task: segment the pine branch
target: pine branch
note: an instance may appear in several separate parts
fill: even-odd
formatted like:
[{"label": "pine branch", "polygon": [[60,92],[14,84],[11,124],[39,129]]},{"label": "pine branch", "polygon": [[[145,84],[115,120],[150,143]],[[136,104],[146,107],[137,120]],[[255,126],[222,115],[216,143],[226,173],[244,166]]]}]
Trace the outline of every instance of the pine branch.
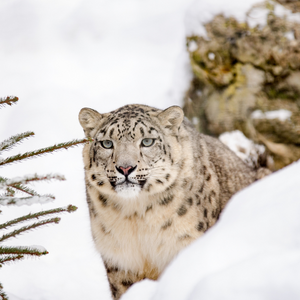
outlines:
[{"label": "pine branch", "polygon": [[23,222],[27,221],[31,219],[42,217],[46,215],[55,214],[57,213],[68,212],[70,213],[77,210],[77,207],[70,205],[69,206],[45,211],[41,211],[37,213],[31,214],[26,215],[10,221],[0,224],[0,229],[8,228],[9,227],[17,224]]},{"label": "pine branch", "polygon": [[18,97],[10,96],[9,96],[5,98],[0,98],[0,109],[2,105],[10,105],[10,106],[15,103],[19,100]]},{"label": "pine branch", "polygon": [[9,300],[9,299],[5,293],[0,290],[0,294],[1,300]]},{"label": "pine branch", "polygon": [[9,299],[5,293],[0,290],[0,294],[1,300],[9,300]]},{"label": "pine branch", "polygon": [[3,264],[7,262],[12,261],[19,260],[24,258],[24,255],[10,255],[12,256],[7,256],[4,258],[0,258],[0,266],[1,268]]},{"label": "pine branch", "polygon": [[32,247],[0,247],[0,255],[27,255],[38,256],[45,255],[49,253],[44,247],[42,251],[36,248]]},{"label": "pine branch", "polygon": [[47,224],[54,223],[58,224],[59,223],[61,219],[56,217],[56,218],[49,219],[34,223],[30,225],[22,227],[7,234],[2,235],[1,239],[0,237],[0,242],[1,242],[8,239],[12,237],[15,237],[20,234],[26,231],[28,231],[36,228]]},{"label": "pine branch", "polygon": [[[33,190],[21,184],[20,178],[18,177],[16,181],[16,179],[12,180],[2,177],[0,177],[0,190],[6,190],[5,198],[6,197],[13,197],[15,193],[13,189],[17,190],[30,195],[31,196],[41,196]],[[1,194],[0,197],[1,199]]]},{"label": "pine branch", "polygon": [[[30,204],[37,202],[46,202],[54,199],[53,195],[40,195],[32,189],[26,186],[29,183],[35,181],[42,181],[54,179],[65,180],[63,176],[57,174],[40,176],[35,174],[24,177],[17,177],[12,179],[8,179],[0,176],[0,188],[3,192],[0,196],[0,205],[15,204],[17,205]],[[59,208],[26,215],[4,223],[0,225],[0,229],[6,229],[24,222],[29,221],[29,225],[23,226],[0,236],[0,243],[23,233],[45,225],[60,222],[60,218],[56,217],[50,218],[44,218],[47,216],[64,212],[71,212],[76,211],[77,207],[70,205],[67,207]],[[38,247],[16,247],[0,246],[0,268],[5,263],[22,259],[27,256],[40,256],[48,253],[46,249]],[[93,141],[93,139],[89,138],[87,139],[75,140],[65,143],[58,144],[37,150],[11,156],[4,159],[0,158],[0,166],[49,153],[62,149],[67,149],[76,145]],[[9,138],[0,143],[0,153],[11,149],[25,139],[34,135],[34,132],[25,132]],[[12,105],[18,101],[18,97],[7,97],[5,98],[0,98],[0,107],[7,105]],[[0,283],[0,299],[4,300],[8,300],[7,296],[3,291],[2,285]],[[31,197],[15,197],[15,193],[19,191]]]},{"label": "pine branch", "polygon": [[61,149],[67,149],[71,147],[77,146],[78,144],[85,143],[93,141],[91,138],[86,138],[88,139],[75,140],[65,143],[61,143],[50,147],[44,148],[30,152],[27,152],[23,154],[19,154],[5,159],[0,161],[0,166],[6,164],[30,158],[34,156],[40,156],[46,153],[50,153]]},{"label": "pine branch", "polygon": [[[34,175],[29,175],[21,177],[17,177],[12,179],[8,179],[4,177],[0,177],[0,190],[3,189],[7,191],[5,196],[8,197],[14,197],[14,193],[12,189],[17,189],[15,190],[20,191],[30,195],[31,196],[35,196],[42,197],[38,193],[31,189],[26,186],[22,185],[24,184],[35,181],[45,181],[54,179],[63,181],[66,178],[62,175],[58,174],[52,174],[44,175],[32,174]],[[48,196],[52,199],[54,199],[54,196],[50,195],[46,195],[44,196]],[[8,203],[11,204],[15,204],[13,203]],[[0,194],[0,198],[1,200],[1,196]]]},{"label": "pine branch", "polygon": [[0,197],[4,196],[5,197],[14,197],[15,195],[15,193],[16,191],[9,187],[8,188],[7,186],[6,191],[4,195],[0,195]]},{"label": "pine branch", "polygon": [[11,187],[19,191],[23,192],[32,196],[41,196],[33,190],[28,188],[29,187],[24,186],[20,184],[16,184],[12,186]]},{"label": "pine branch", "polygon": [[9,150],[11,149],[19,143],[23,141],[25,139],[29,137],[34,135],[34,133],[32,132],[23,132],[25,133],[18,134],[7,139],[0,143],[0,152]]},{"label": "pine branch", "polygon": [[1,298],[0,299],[3,300],[9,300],[7,295],[3,292],[3,287],[1,283],[0,284],[0,296]]},{"label": "pine branch", "polygon": [[55,174],[39,175],[35,173],[36,174],[31,175],[27,175],[22,177],[17,177],[12,179],[8,179],[4,177],[0,177],[0,190],[1,188],[4,189],[8,187],[8,186],[13,187],[17,185],[24,184],[26,184],[33,181],[49,181],[53,179],[62,181],[66,180],[64,176],[60,174]]},{"label": "pine branch", "polygon": [[46,203],[54,200],[55,198],[54,196],[49,194],[49,195],[38,196],[28,197],[16,197],[4,196],[0,196],[0,205],[17,205],[19,206],[24,205],[31,205],[35,203]]}]

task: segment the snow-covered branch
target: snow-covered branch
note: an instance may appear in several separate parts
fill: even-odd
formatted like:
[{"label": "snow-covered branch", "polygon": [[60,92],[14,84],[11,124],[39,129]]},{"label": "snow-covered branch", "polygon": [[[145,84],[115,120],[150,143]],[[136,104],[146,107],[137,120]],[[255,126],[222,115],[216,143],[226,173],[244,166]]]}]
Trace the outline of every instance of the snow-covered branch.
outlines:
[{"label": "snow-covered branch", "polygon": [[37,203],[45,203],[53,201],[56,198],[52,195],[44,195],[42,196],[23,197],[19,197],[1,196],[0,199],[0,205],[15,205],[19,206],[24,205],[31,205]]},{"label": "snow-covered branch", "polygon": [[11,226],[27,221],[31,219],[42,217],[47,215],[65,212],[69,212],[69,213],[77,210],[77,207],[72,205],[68,205],[70,206],[64,207],[43,211],[41,211],[37,213],[31,214],[31,213],[15,219],[9,221],[2,224],[0,224],[0,229],[5,229]]},{"label": "snow-covered branch", "polygon": [[2,151],[6,151],[11,149],[19,143],[25,139],[29,137],[34,135],[34,132],[29,132],[29,131],[27,132],[23,132],[25,133],[18,134],[7,139],[1,142],[0,143],[0,152]]},{"label": "snow-covered branch", "polygon": [[78,144],[85,143],[92,141],[92,139],[88,138],[84,138],[86,139],[74,140],[73,140],[69,142],[57,144],[52,146],[33,151],[24,153],[25,154],[18,154],[14,156],[9,157],[0,161],[0,166],[7,164],[34,157],[40,156],[46,153],[50,153],[61,149],[67,149],[71,147],[77,146]]},{"label": "snow-covered branch", "polygon": [[0,242],[4,242],[3,241],[16,236],[26,231],[28,231],[44,225],[53,223],[57,224],[59,223],[61,219],[57,217],[55,218],[53,218],[45,220],[31,224],[27,226],[24,226],[7,234],[2,235],[2,237],[0,237]]},{"label": "snow-covered branch", "polygon": [[21,177],[16,177],[11,179],[7,179],[2,177],[0,177],[0,189],[6,189],[8,186],[13,187],[17,185],[24,184],[26,184],[33,181],[46,181],[51,180],[53,179],[62,181],[66,180],[64,176],[58,173],[54,174],[39,175],[35,173],[35,174],[26,175]]}]

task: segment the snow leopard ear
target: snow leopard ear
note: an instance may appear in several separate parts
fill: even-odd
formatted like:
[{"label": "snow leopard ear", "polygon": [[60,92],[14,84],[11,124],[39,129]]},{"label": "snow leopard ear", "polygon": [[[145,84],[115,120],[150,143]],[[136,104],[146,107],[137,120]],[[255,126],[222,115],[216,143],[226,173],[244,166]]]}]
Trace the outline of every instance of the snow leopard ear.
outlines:
[{"label": "snow leopard ear", "polygon": [[160,122],[165,128],[177,131],[182,122],[184,117],[184,114],[182,110],[179,106],[171,106],[163,111],[157,116],[160,121]]},{"label": "snow leopard ear", "polygon": [[99,126],[99,123],[103,117],[102,115],[95,110],[88,108],[82,108],[79,114],[79,121],[84,130],[86,137],[92,137],[92,136],[94,133],[92,131]]}]

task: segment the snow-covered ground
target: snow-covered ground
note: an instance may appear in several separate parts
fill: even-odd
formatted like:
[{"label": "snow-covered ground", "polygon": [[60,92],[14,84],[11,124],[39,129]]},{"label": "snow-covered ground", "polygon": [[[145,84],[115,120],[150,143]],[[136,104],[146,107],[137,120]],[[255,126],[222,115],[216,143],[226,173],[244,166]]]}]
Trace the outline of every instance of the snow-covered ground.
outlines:
[{"label": "snow-covered ground", "polygon": [[[0,141],[14,134],[32,129],[37,135],[13,150],[10,154],[41,148],[56,143],[82,137],[83,133],[77,119],[78,112],[83,107],[91,107],[101,112],[106,112],[129,103],[141,103],[163,108],[173,104],[181,104],[182,95],[190,80],[185,49],[185,25],[189,31],[200,25],[199,16],[210,15],[225,8],[226,13],[241,14],[255,1],[198,0],[189,8],[193,0],[1,0],[0,4],[0,96],[15,95],[20,98],[19,104],[0,109]],[[219,223],[200,240],[184,251],[157,283],[147,282],[137,285],[126,295],[127,299],[168,299],[200,299],[221,299],[259,299],[292,299],[300,291],[291,285],[299,278],[299,221],[295,216],[299,210],[299,164],[268,179],[239,194],[226,209]],[[4,266],[1,271],[0,279],[11,300],[48,300],[111,299],[103,265],[92,241],[85,198],[81,152],[80,147],[1,168],[1,175],[8,177],[37,173],[62,173],[68,181],[35,184],[34,188],[43,194],[52,193],[56,195],[54,203],[6,208],[2,208],[1,222],[31,212],[72,204],[80,207],[76,213],[63,215],[61,223],[23,235],[17,239],[7,241],[7,245],[42,245],[49,251],[49,255],[36,259],[32,259]],[[193,266],[190,272],[196,276],[187,276],[184,270],[184,264]],[[185,254],[198,259],[185,261]],[[290,279],[291,289],[286,282],[286,278]],[[200,1],[203,8],[199,12]]]},{"label": "snow-covered ground", "polygon": [[267,177],[238,193],[233,197],[225,208],[217,224],[206,232],[204,236],[182,251],[166,270],[157,282],[146,280],[133,286],[122,298],[122,300],[159,300],[163,299],[182,300],[197,300],[202,299],[217,300],[247,299],[263,300],[267,299],[278,300],[286,299],[293,300],[300,300],[300,220],[299,216],[300,208],[300,161],[274,174]]}]

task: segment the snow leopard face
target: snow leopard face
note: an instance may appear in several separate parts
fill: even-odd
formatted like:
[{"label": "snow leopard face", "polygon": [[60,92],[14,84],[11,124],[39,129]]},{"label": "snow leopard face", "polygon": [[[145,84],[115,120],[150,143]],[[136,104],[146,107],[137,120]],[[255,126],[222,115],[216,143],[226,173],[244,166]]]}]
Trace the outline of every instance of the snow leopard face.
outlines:
[{"label": "snow leopard face", "polygon": [[93,109],[83,108],[80,113],[79,119],[86,135],[95,139],[90,144],[85,146],[84,157],[87,183],[99,190],[106,202],[108,196],[130,199],[136,198],[141,193],[155,194],[169,188],[175,180],[179,170],[178,166],[180,149],[177,135],[183,118],[183,111],[178,107],[171,107],[164,111],[142,105],[128,105],[106,114],[100,114]]}]

